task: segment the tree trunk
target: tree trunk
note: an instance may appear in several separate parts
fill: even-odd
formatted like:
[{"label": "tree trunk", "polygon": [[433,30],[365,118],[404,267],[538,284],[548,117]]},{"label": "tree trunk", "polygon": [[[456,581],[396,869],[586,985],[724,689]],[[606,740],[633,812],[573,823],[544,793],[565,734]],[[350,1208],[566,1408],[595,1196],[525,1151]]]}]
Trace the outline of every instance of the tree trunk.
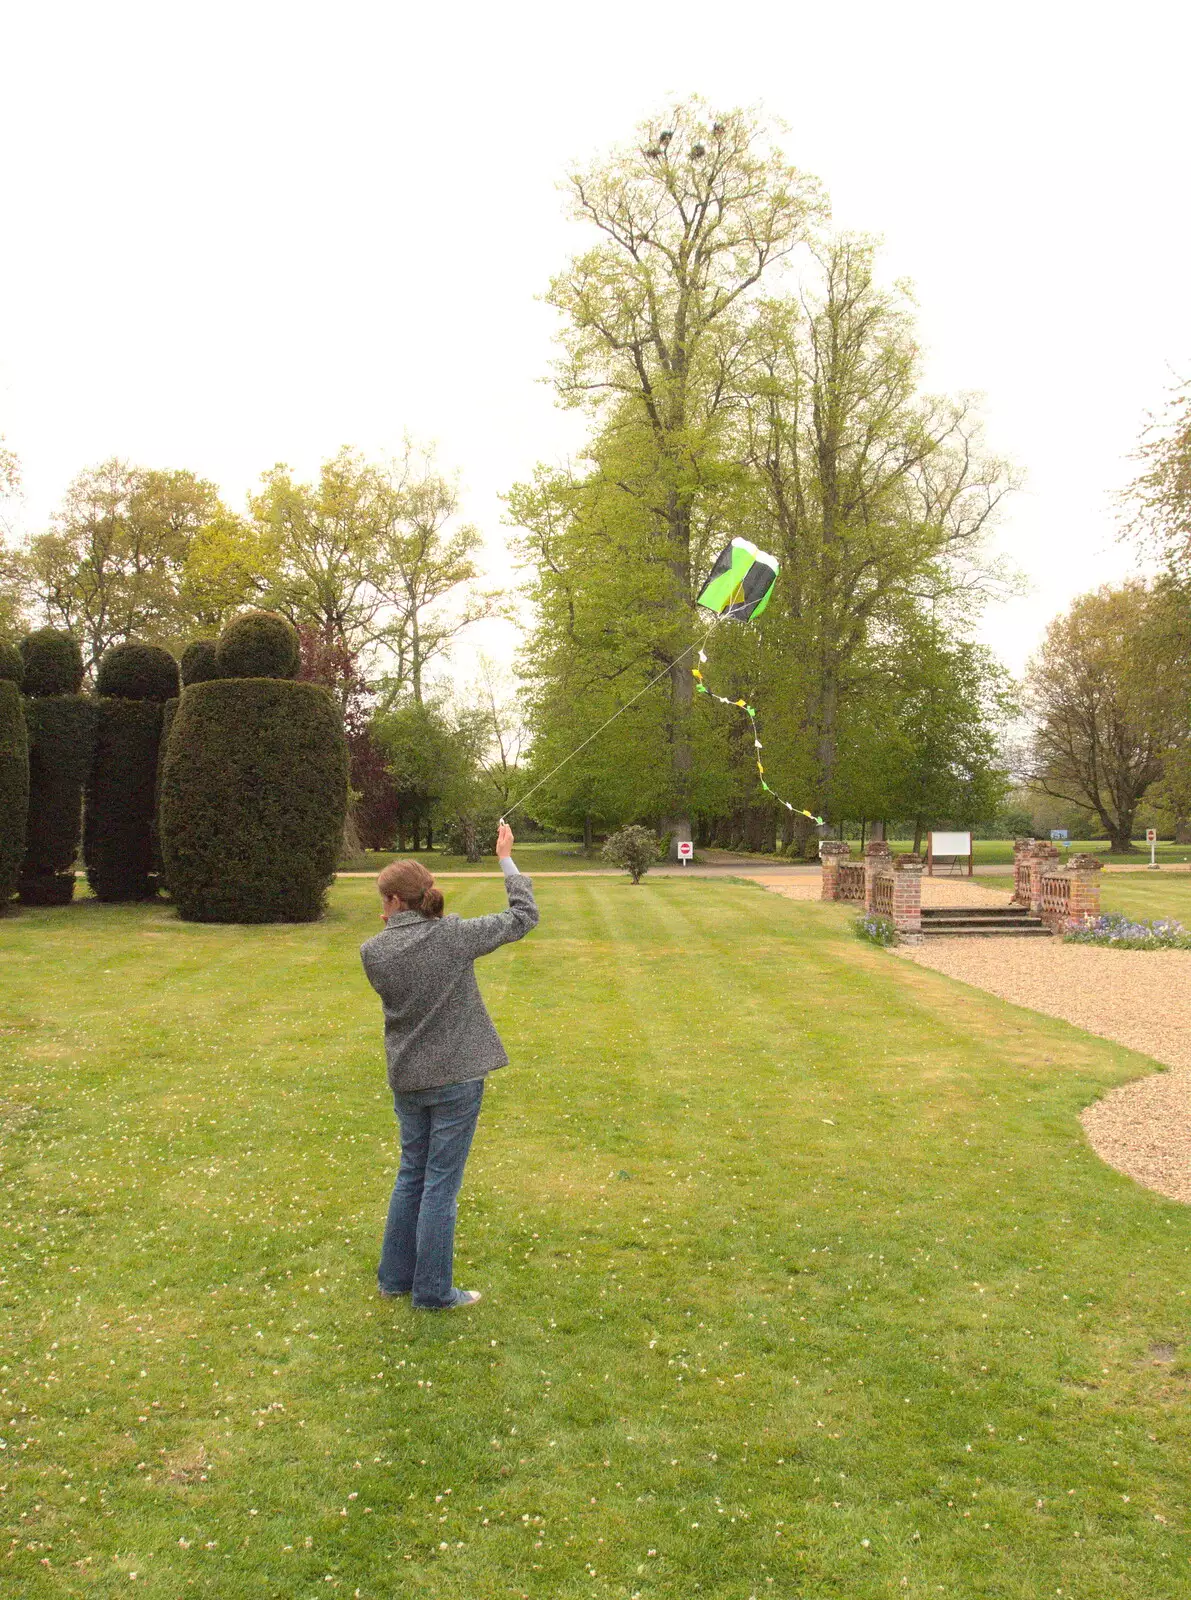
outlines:
[{"label": "tree trunk", "polygon": [[921,853],[921,847],[924,830],[924,818],[921,816],[916,816],[915,821],[915,828],[913,846],[913,852],[917,854]]},{"label": "tree trunk", "polygon": [[584,817],[583,842],[583,848],[585,856],[591,856],[593,849],[593,820],[592,815],[589,811]]},{"label": "tree trunk", "polygon": [[428,851],[433,849],[433,829],[431,820],[427,818],[425,831],[426,835],[426,848]]},{"label": "tree trunk", "polygon": [[824,664],[819,699],[819,729],[817,746],[818,792],[814,803],[826,818],[831,812],[837,754],[838,684],[834,667]]}]

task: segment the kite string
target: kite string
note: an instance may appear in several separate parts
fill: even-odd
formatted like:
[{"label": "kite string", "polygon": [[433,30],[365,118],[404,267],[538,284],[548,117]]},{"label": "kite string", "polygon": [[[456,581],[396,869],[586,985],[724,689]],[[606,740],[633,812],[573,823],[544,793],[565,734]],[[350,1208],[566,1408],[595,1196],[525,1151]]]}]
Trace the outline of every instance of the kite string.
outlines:
[{"label": "kite string", "polygon": [[[758,734],[755,709],[743,699],[730,699],[711,690],[704,682],[702,672],[695,666],[692,670],[697,690],[726,705],[743,709],[749,718],[755,751],[755,759],[762,789],[792,813],[803,815],[821,826],[824,819],[809,811],[798,807],[776,794],[766,780],[762,758],[763,746]],[[705,666],[707,659],[705,653],[700,648],[699,659]]]},{"label": "kite string", "polygon": [[[529,798],[577,755],[638,699],[653,687],[693,650],[699,649],[701,658],[705,660],[701,647],[715,630],[721,619],[718,615],[709,629],[698,639],[691,644],[649,682],[620,707],[597,729],[515,802],[500,819],[502,823]],[[696,669],[694,676],[698,679],[699,675]]]}]

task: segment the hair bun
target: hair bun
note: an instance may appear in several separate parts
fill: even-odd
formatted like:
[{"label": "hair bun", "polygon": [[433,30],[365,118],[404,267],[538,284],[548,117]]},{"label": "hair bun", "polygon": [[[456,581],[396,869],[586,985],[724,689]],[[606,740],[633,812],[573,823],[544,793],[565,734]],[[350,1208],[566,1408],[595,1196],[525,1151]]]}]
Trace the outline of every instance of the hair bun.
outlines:
[{"label": "hair bun", "polygon": [[419,907],[423,915],[433,918],[438,918],[442,916],[444,908],[444,900],[442,892],[436,887],[432,885],[423,892],[420,898]]}]

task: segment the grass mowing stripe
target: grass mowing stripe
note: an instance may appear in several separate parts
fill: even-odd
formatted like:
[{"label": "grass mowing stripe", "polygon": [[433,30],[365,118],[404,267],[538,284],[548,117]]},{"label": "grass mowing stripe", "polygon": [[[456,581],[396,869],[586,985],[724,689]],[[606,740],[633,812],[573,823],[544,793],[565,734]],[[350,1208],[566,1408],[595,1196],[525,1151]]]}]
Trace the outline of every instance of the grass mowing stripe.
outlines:
[{"label": "grass mowing stripe", "polygon": [[[438,1596],[810,1596],[1111,1594],[1134,1600],[1187,1593],[1185,1381],[1187,1211],[1139,1190],[1089,1157],[1073,1115],[1081,1100],[1140,1068],[1139,1058],[854,944],[836,913],[723,884],[544,881],[540,930],[478,969],[514,1062],[491,1079],[460,1211],[461,1279],[487,1291],[475,1312],[432,1318],[372,1298],[375,1249],[396,1150],[375,1001],[360,976],[355,946],[378,926],[371,884],[339,885],[327,922],[298,930],[184,929],[164,907],[44,911],[0,922],[9,1099],[27,1108],[3,1136],[4,1316],[14,1335],[1,1361],[9,1565],[22,1596],[124,1593],[238,1595],[349,1592]],[[450,908],[473,914],[504,903],[500,883],[451,885]]]}]

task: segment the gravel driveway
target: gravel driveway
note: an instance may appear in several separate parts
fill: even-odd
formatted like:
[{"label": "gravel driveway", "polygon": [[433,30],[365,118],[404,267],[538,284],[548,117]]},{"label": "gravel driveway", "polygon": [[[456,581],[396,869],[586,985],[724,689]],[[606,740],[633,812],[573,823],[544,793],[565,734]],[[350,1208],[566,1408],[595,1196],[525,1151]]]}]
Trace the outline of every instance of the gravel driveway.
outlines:
[{"label": "gravel driveway", "polygon": [[1061,1019],[1154,1058],[1172,1069],[1120,1086],[1087,1108],[1080,1117],[1094,1150],[1110,1165],[1169,1198],[1191,1203],[1191,951],[1124,951],[1038,940],[938,938],[918,947],[898,949],[899,955],[1017,1004]]}]

